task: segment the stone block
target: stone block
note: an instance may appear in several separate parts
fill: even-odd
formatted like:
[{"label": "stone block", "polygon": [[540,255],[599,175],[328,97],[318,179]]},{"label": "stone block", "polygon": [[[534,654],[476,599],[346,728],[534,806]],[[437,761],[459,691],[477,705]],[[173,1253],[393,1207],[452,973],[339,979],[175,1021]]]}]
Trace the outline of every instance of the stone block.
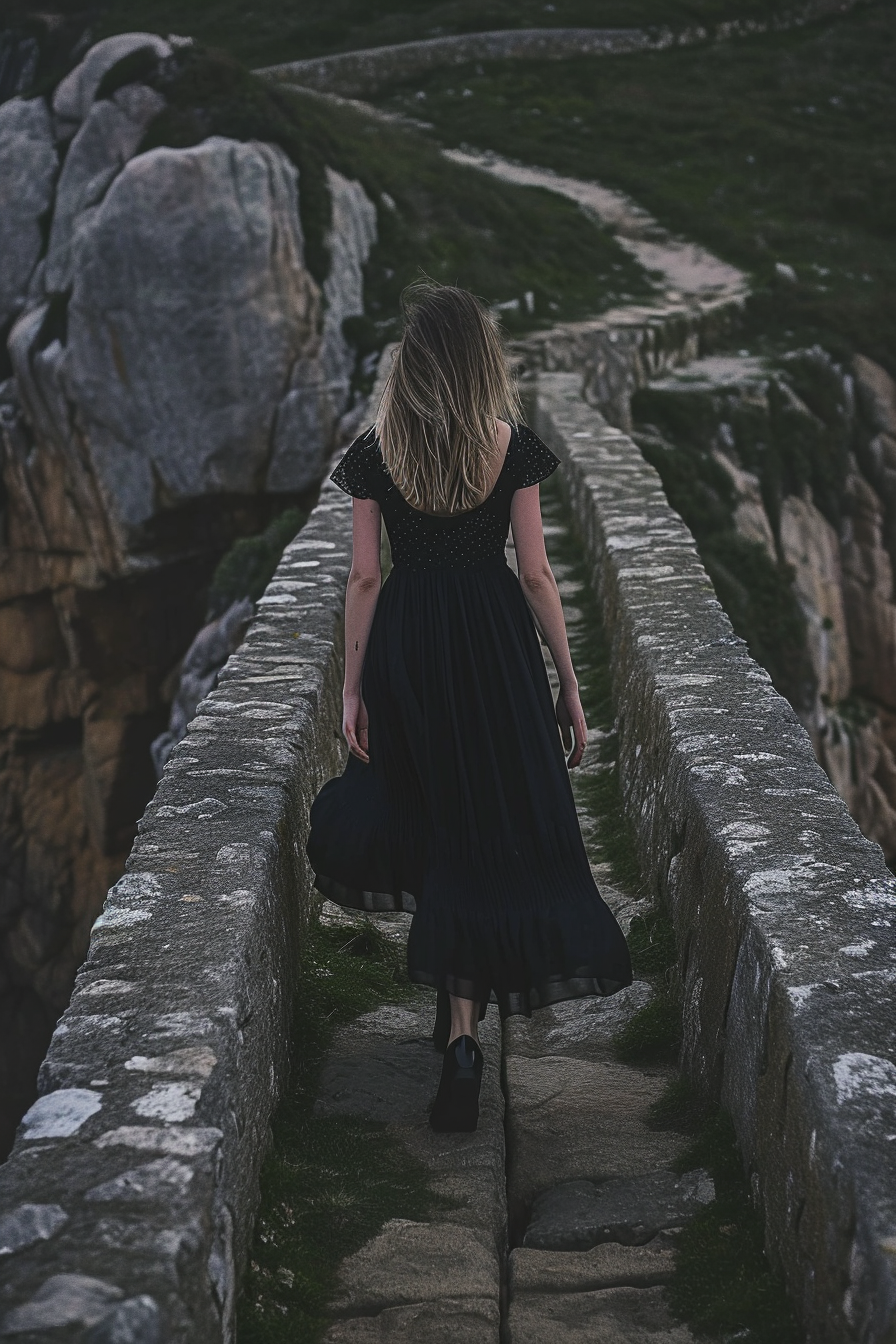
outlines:
[{"label": "stone block", "polygon": [[663,1233],[645,1245],[623,1245],[607,1241],[586,1251],[551,1251],[519,1247],[511,1251],[509,1259],[509,1291],[512,1299],[526,1293],[577,1293],[619,1287],[652,1287],[669,1281],[674,1268],[675,1254],[672,1239]]},{"label": "stone block", "polygon": [[338,1322],[329,1328],[324,1336],[324,1344],[424,1344],[498,1344],[500,1335],[500,1310],[493,1297],[474,1299],[447,1300],[386,1309],[374,1316],[358,1317]]},{"label": "stone block", "polygon": [[628,1246],[640,1246],[650,1241],[663,1229],[679,1227],[715,1198],[714,1182],[704,1170],[696,1170],[679,1176],[667,1171],[657,1171],[622,1180],[611,1180],[599,1185],[586,1181],[568,1181],[546,1191],[535,1200],[531,1220],[524,1237],[524,1247],[557,1251],[585,1251],[603,1242],[618,1242]]},{"label": "stone block", "polygon": [[336,1315],[364,1315],[390,1307],[440,1301],[447,1296],[458,1299],[492,1298],[496,1303],[500,1296],[500,1266],[495,1245],[465,1227],[436,1222],[424,1223],[396,1219],[387,1223],[379,1234],[340,1266],[337,1294],[330,1306]]},{"label": "stone block", "polygon": [[638,1069],[604,1058],[597,1062],[564,1056],[532,1058],[509,1056],[505,1065],[508,1094],[508,1191],[511,1218],[515,1226],[524,1218],[535,1195],[557,1182],[574,1178],[603,1179],[618,1176],[630,1176],[667,1165],[686,1146],[686,1138],[666,1131],[659,1132],[649,1126],[650,1107],[661,1097],[674,1072],[669,1068]]},{"label": "stone block", "polygon": [[511,1303],[508,1325],[508,1344],[583,1344],[691,1344],[693,1337],[688,1329],[674,1322],[666,1306],[662,1287],[638,1288],[620,1287],[597,1292],[554,1294],[525,1294]]}]

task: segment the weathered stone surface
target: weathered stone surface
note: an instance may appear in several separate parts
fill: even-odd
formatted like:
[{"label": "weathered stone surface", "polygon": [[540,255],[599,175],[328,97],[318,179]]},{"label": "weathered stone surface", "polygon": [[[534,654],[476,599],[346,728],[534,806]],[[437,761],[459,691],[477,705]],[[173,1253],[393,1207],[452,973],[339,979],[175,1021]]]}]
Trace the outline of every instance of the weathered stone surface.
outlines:
[{"label": "weathered stone surface", "polygon": [[161,57],[170,56],[172,49],[170,44],[156,34],[133,32],[113,36],[102,40],[89,49],[80,63],[60,82],[53,96],[53,111],[62,123],[81,123],[88,117],[97,91],[105,74],[123,58],[141,49],[149,48]]},{"label": "weathered stone surface", "polygon": [[668,1281],[674,1268],[675,1254],[670,1237],[659,1236],[645,1245],[623,1245],[611,1242],[602,1243],[586,1251],[549,1251],[519,1247],[511,1251],[509,1258],[509,1292],[512,1299],[523,1293],[572,1293],[619,1287],[651,1287]]},{"label": "weathered stone surface", "polygon": [[[608,998],[593,997],[569,1000],[542,1009],[531,1018],[513,1017],[507,1020],[504,1027],[505,1052],[517,1058],[570,1055],[576,1059],[615,1060],[612,1050],[613,1040],[637,1012],[646,1007],[653,997],[651,987],[643,981],[636,982]],[[520,1064],[521,1082],[525,1080],[525,1066]],[[616,906],[605,895],[615,912]]]},{"label": "weathered stone surface", "polygon": [[92,1325],[108,1313],[109,1305],[123,1296],[122,1291],[104,1280],[84,1275],[63,1273],[54,1275],[47,1279],[28,1301],[6,1313],[0,1320],[0,1336],[12,1336],[76,1325]]},{"label": "weathered stone surface", "polygon": [[587,1181],[566,1182],[546,1191],[535,1200],[531,1220],[524,1237],[524,1246],[544,1250],[587,1250],[605,1241],[637,1246],[652,1240],[663,1229],[680,1226],[716,1197],[713,1182],[705,1171],[697,1170],[678,1176],[668,1171],[658,1171],[625,1179],[608,1181],[600,1185]]},{"label": "weathered stone surface", "polygon": [[84,211],[98,204],[114,178],[136,152],[148,126],[165,105],[165,100],[153,90],[140,84],[132,84],[119,89],[111,99],[105,99],[93,105],[68,150],[56,191],[51,230],[43,282],[45,291],[62,293],[71,286],[73,279],[72,254],[73,234]]},{"label": "weathered stone surface", "polygon": [[774,562],[778,561],[775,540],[762,497],[759,478],[754,474],[743,470],[724,452],[718,451],[713,455],[730,476],[739,498],[734,511],[734,521],[737,532],[747,540],[761,545],[768,556]]},{"label": "weathered stone surface", "polygon": [[192,1178],[192,1170],[188,1165],[170,1158],[163,1158],[126,1171],[120,1175],[87,1190],[83,1197],[87,1202],[101,1203],[136,1202],[160,1200],[174,1200],[187,1194]]},{"label": "weathered stone surface", "polygon": [[688,1329],[674,1322],[666,1305],[662,1288],[634,1288],[620,1287],[597,1292],[554,1294],[524,1294],[511,1304],[508,1326],[509,1344],[583,1344],[690,1344],[693,1337]]},{"label": "weathered stone surface", "polygon": [[518,1224],[539,1190],[570,1178],[601,1180],[618,1176],[629,1176],[666,1165],[685,1146],[686,1139],[649,1126],[650,1108],[661,1097],[674,1072],[667,1068],[636,1069],[606,1057],[595,1061],[568,1055],[525,1057],[508,1053],[505,1065],[508,1101],[508,1194],[511,1220]]},{"label": "weathered stone surface", "polygon": [[492,1299],[496,1304],[500,1297],[500,1264],[494,1240],[478,1236],[467,1227],[434,1222],[420,1223],[396,1219],[387,1223],[376,1237],[340,1265],[338,1292],[329,1309],[339,1315],[366,1315],[390,1307],[440,1301],[449,1295],[454,1299]]},{"label": "weathered stone surface", "polygon": [[160,1315],[157,1303],[148,1295],[140,1295],[126,1300],[116,1307],[91,1329],[85,1338],[85,1344],[161,1344],[161,1328]]},{"label": "weathered stone surface", "polygon": [[539,430],[565,461],[564,479],[588,550],[612,643],[620,733],[620,774],[647,881],[665,896],[688,955],[685,977],[684,1063],[700,1090],[726,1101],[764,1213],[770,1257],[783,1267],[812,1344],[888,1340],[896,1307],[896,1263],[886,1249],[896,1217],[896,1154],[887,1137],[892,1129],[890,1078],[896,1053],[890,925],[896,886],[878,848],[863,838],[814,758],[809,740],[793,713],[733,635],[681,520],[670,510],[657,475],[627,438],[581,404],[578,379],[564,374],[539,377]]},{"label": "weathered stone surface", "polygon": [[863,355],[856,355],[853,359],[853,370],[855,375],[857,391],[864,408],[875,426],[880,432],[896,438],[896,382],[880,365]]},{"label": "weathered stone surface", "polygon": [[894,600],[893,564],[883,541],[884,518],[881,500],[860,474],[854,473],[848,478],[849,520],[842,546],[844,601],[850,644],[852,681],[855,688],[890,709],[896,708],[896,604]]},{"label": "weathered stone surface", "polygon": [[[126,550],[131,531],[147,523],[160,508],[208,494],[251,493],[267,461],[276,406],[293,363],[316,346],[318,292],[302,261],[302,236],[297,212],[296,171],[280,150],[259,143],[243,144],[214,137],[188,150],[157,149],[131,160],[117,177],[97,209],[78,231],[65,363],[68,392],[83,420],[93,466],[108,502],[112,525]],[[102,317],[112,311],[118,318],[111,324]]]},{"label": "weathered stone surface", "polygon": [[68,1221],[68,1216],[58,1204],[24,1204],[0,1217],[0,1256],[10,1255],[40,1241],[48,1240]]},{"label": "weathered stone surface", "polygon": [[459,1300],[443,1299],[436,1303],[426,1303],[387,1309],[373,1316],[356,1317],[338,1322],[329,1328],[324,1337],[325,1344],[396,1344],[400,1341],[417,1344],[424,1340],[429,1344],[498,1344],[500,1333],[500,1311],[497,1303],[491,1296],[477,1301],[463,1298]]},{"label": "weathered stone surface", "polygon": [[808,648],[818,686],[818,694],[833,704],[848,696],[851,685],[850,650],[844,606],[843,580],[839,542],[835,530],[812,503],[792,495],[786,497],[781,505],[780,536],[784,561],[793,568],[795,592],[806,621]]},{"label": "weathered stone surface", "polygon": [[267,477],[267,488],[272,491],[302,490],[319,478],[331,446],[337,418],[346,406],[355,357],[342,332],[344,319],[363,314],[363,267],[377,238],[376,210],[358,181],[351,181],[328,167],[327,178],[330,191],[332,216],[327,242],[331,258],[331,271],[323,286],[325,305],[320,353],[314,360],[299,359],[292,370],[289,389],[280,403],[274,432],[274,446]]},{"label": "weathered stone surface", "polygon": [[51,204],[58,163],[48,108],[42,97],[28,100],[13,98],[0,105],[0,328],[4,328],[23,303],[42,248],[41,223]]}]

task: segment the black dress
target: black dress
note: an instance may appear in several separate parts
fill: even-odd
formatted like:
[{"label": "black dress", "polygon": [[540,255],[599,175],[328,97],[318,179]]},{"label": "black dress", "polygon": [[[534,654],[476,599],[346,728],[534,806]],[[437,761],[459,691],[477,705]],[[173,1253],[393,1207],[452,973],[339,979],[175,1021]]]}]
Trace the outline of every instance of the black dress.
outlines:
[{"label": "black dress", "polygon": [[502,1014],[521,1013],[571,997],[612,993],[631,983],[631,966],[623,933],[596,889],[583,843],[538,634],[518,579],[504,558],[513,493],[550,475],[558,460],[530,429],[514,427],[503,467],[492,492],[479,507],[450,518],[418,512],[405,501],[386,470],[373,428],[353,443],[330,478],[351,496],[377,500],[390,538],[393,566],[378,598],[363,667],[362,696],[369,715],[369,766],[350,754],[344,774],[326,783],[313,804],[308,852],[320,892],[342,905],[367,911],[414,911],[407,950],[410,979],[479,1001],[495,995]]}]

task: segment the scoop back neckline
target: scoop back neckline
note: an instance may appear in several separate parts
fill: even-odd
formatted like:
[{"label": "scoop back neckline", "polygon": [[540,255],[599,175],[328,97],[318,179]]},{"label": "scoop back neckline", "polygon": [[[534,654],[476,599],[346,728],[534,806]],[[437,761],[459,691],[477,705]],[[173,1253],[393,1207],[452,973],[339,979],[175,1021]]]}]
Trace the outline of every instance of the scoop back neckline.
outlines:
[{"label": "scoop back neckline", "polygon": [[[477,505],[470,509],[463,510],[448,514],[440,514],[418,509],[409,503],[401,492],[391,476],[383,461],[383,466],[389,476],[393,488],[398,496],[410,511],[422,517],[439,521],[449,521],[472,516],[487,505],[495,494],[505,473],[511,450],[519,428],[513,422],[502,422],[509,424],[510,435],[502,464],[491,489],[486,497]],[[382,455],[377,435],[377,447],[382,460]]]}]

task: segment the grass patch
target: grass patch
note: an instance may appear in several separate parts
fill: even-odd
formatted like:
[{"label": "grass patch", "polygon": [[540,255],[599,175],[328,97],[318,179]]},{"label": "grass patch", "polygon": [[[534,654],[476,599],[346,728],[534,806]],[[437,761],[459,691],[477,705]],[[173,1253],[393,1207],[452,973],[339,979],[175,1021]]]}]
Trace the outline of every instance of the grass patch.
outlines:
[{"label": "grass patch", "polygon": [[681,999],[677,973],[677,952],[672,921],[664,911],[655,909],[632,920],[627,939],[635,978],[653,985],[654,995],[644,1007],[634,1014],[626,1025],[614,1038],[613,1045],[617,1058],[627,1063],[676,1063],[680,1053],[682,1034]]},{"label": "grass patch", "polygon": [[[676,1264],[668,1292],[672,1312],[700,1338],[742,1341],[746,1344],[800,1344],[802,1339],[780,1275],[773,1271],[765,1255],[762,1220],[751,1202],[748,1185],[730,1117],[718,1108],[705,1112],[693,1143],[674,1166],[682,1172],[699,1167],[707,1169],[715,1181],[716,1199],[697,1213],[678,1237]],[[691,1100],[690,1115],[699,1114],[699,1105]],[[689,1105],[683,1094],[678,1100],[679,1110]]]},{"label": "grass patch", "polygon": [[652,291],[647,277],[606,230],[596,226],[572,203],[544,191],[515,187],[446,161],[428,139],[413,131],[372,119],[360,111],[266,83],[224,54],[193,47],[179,51],[171,60],[154,64],[143,52],[127,58],[106,75],[105,93],[138,76],[160,90],[169,104],[149,128],[141,148],[191,146],[214,134],[241,140],[260,139],[279,145],[299,169],[299,203],[309,269],[322,282],[331,264],[326,240],[331,218],[327,166],[359,181],[377,208],[379,237],[365,269],[365,319],[353,319],[345,334],[361,356],[398,336],[398,299],[403,288],[423,272],[442,282],[459,283],[491,303],[516,304],[501,314],[509,331],[520,332],[556,319],[582,318],[607,307],[625,293],[644,296]]},{"label": "grass patch", "polygon": [[677,1063],[681,1046],[681,1005],[677,997],[669,991],[659,991],[647,1005],[634,1014],[627,1024],[614,1038],[613,1047],[617,1058],[623,1062],[636,1063]]},{"label": "grass patch", "polygon": [[[896,313],[888,297],[896,282],[896,145],[890,129],[896,117],[896,8],[879,2],[805,29],[697,48],[564,62],[561,74],[551,62],[509,63],[451,69],[396,86],[381,96],[386,106],[425,114],[443,143],[473,145],[626,190],[665,225],[705,244],[752,273],[755,290],[749,321],[756,344],[821,343],[843,355],[859,349],[896,372]],[[775,262],[789,262],[796,270],[797,284],[776,279]]]},{"label": "grass patch", "polygon": [[327,1310],[340,1261],[361,1247],[389,1218],[426,1218],[435,1205],[426,1170],[389,1136],[385,1126],[361,1118],[314,1116],[313,1107],[321,1065],[335,1029],[383,1002],[404,1002],[419,992],[407,982],[402,947],[392,943],[370,922],[361,920],[332,928],[313,922],[308,932],[294,1019],[295,1059],[291,1081],[273,1120],[273,1148],[261,1172],[261,1203],[238,1315],[239,1337],[246,1344],[308,1344],[320,1338],[328,1322]]},{"label": "grass patch", "polygon": [[466,32],[533,27],[582,27],[685,26],[695,23],[709,24],[746,15],[765,17],[791,8],[780,0],[557,0],[549,6],[542,0],[384,0],[310,0],[283,4],[270,0],[256,0],[250,9],[238,0],[117,0],[100,8],[99,35],[138,29],[189,34],[232,53],[254,67],[328,53]]}]

